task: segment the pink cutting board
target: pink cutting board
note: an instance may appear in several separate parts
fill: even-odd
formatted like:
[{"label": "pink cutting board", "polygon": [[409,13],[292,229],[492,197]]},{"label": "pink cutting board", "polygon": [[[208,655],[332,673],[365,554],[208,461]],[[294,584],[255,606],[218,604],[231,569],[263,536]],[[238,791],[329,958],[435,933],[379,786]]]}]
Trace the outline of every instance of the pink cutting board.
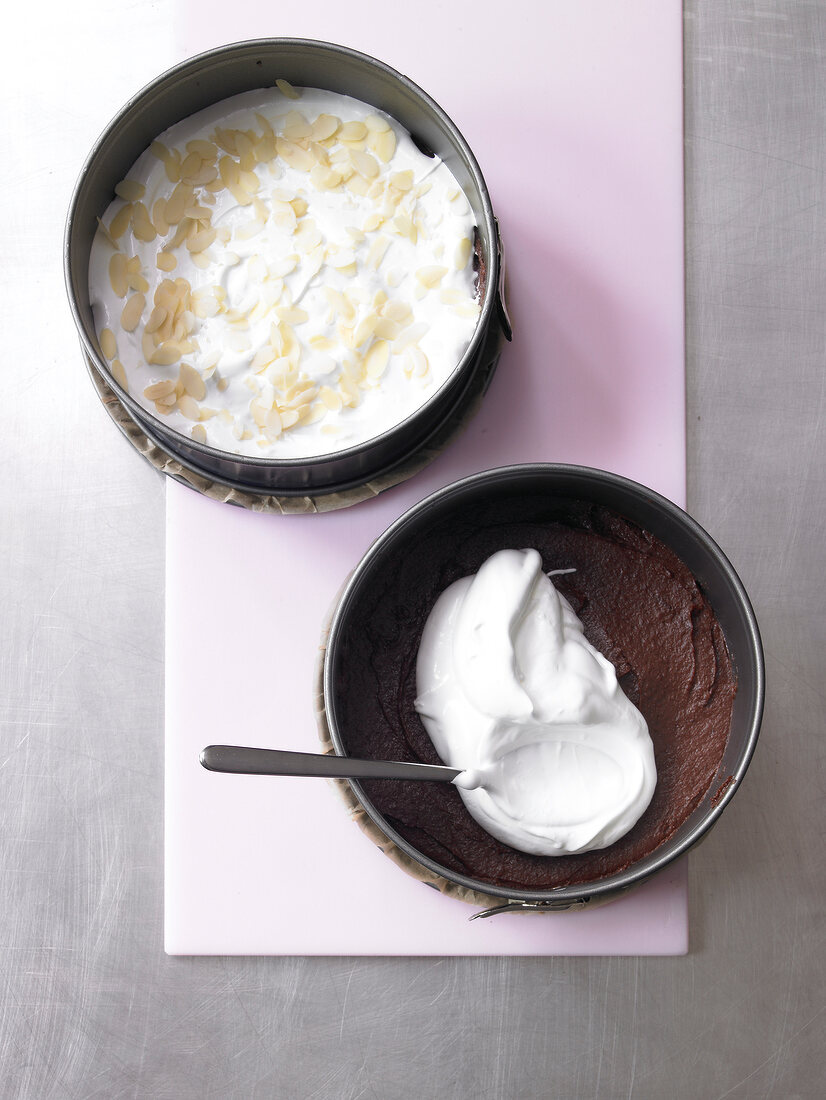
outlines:
[{"label": "pink cutting board", "polygon": [[198,752],[209,742],[235,742],[313,751],[317,746],[312,703],[314,663],[321,624],[341,583],[374,538],[401,512],[433,490],[473,471],[517,461],[565,461],[597,466],[640,480],[683,505],[685,493],[682,142],[682,8],[678,0],[644,0],[524,3],[505,9],[489,0],[450,5],[420,0],[412,18],[380,19],[369,0],[286,9],[258,3],[225,6],[187,0],[179,5],[179,56],[242,38],[273,35],[324,38],[369,52],[409,75],[440,101],[473,146],[488,182],[508,253],[510,305],[515,331],[481,411],[462,438],[422,474],[379,498],[346,511],[314,516],[266,516],[214,503],[170,481],[167,492],[166,785],[166,951],[171,954],[533,955],[682,954],[688,949],[686,861],[602,909],[549,916],[509,915],[468,923],[472,908],[438,894],[404,874],[351,823],[335,791],[323,781],[210,775],[198,765]]}]

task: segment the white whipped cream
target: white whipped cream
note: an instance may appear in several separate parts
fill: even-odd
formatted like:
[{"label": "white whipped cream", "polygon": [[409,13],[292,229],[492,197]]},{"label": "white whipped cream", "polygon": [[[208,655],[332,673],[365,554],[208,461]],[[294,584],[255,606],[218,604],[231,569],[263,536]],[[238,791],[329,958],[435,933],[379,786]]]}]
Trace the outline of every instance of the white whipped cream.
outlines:
[{"label": "white whipped cream", "polygon": [[538,551],[501,550],[486,561],[475,576],[456,581],[439,597],[426,623],[418,655],[416,708],[439,754],[448,766],[464,770],[455,782],[469,812],[484,829],[513,848],[539,855],[564,855],[607,847],[629,831],[649,804],[657,781],[653,747],[644,718],[620,689],[613,665],[586,640],[580,620],[543,571]]},{"label": "white whipped cream", "polygon": [[[138,403],[176,430],[224,450],[258,457],[297,458],[339,451],[379,435],[405,419],[430,398],[457,367],[474,333],[479,312],[472,258],[474,218],[467,199],[444,163],[421,152],[398,123],[369,105],[336,93],[281,84],[219,102],[169,128],[136,162],[104,216],[92,247],[89,275],[90,298],[101,347],[115,377]],[[183,180],[186,212],[181,218],[180,193]]]}]

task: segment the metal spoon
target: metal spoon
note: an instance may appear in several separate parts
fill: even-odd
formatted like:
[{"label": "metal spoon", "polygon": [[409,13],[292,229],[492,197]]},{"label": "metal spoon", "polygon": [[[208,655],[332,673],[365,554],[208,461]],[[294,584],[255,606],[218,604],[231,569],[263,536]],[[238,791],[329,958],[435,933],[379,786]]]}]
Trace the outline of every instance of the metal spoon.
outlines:
[{"label": "metal spoon", "polygon": [[202,749],[199,762],[208,770],[225,773],[290,776],[309,776],[333,778],[384,778],[450,782],[462,772],[448,767],[396,761],[367,760],[329,755],[227,745],[212,745]]}]

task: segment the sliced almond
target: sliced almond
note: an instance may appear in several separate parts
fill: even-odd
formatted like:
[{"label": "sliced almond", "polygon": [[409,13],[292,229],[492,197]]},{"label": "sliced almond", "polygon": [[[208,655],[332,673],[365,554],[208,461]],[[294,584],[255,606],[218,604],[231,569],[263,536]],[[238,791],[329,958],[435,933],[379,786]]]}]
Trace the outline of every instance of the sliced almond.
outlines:
[{"label": "sliced almond", "polygon": [[361,230],[354,226],[347,226],[346,231],[355,245],[365,242],[365,233]]},{"label": "sliced almond", "polygon": [[166,366],[170,366],[178,362],[181,358],[183,353],[180,346],[173,341],[168,341],[158,347],[155,352],[151,355],[148,361],[151,365]]},{"label": "sliced almond", "polygon": [[100,345],[102,353],[107,360],[113,360],[117,354],[117,344],[115,336],[111,329],[103,328],[100,334]]},{"label": "sliced almond", "polygon": [[360,402],[360,391],[358,385],[347,376],[343,375],[339,380],[338,387],[342,402],[347,407],[356,407]]},{"label": "sliced almond", "polygon": [[174,313],[178,300],[178,291],[175,283],[169,279],[163,279],[156,289],[154,295],[153,300],[155,305],[162,305],[172,313]]},{"label": "sliced almond", "polygon": [[145,295],[139,292],[134,294],[129,298],[124,307],[121,314],[121,325],[125,331],[130,332],[134,331],[140,321],[146,302]]},{"label": "sliced almond", "polygon": [[448,270],[446,267],[439,265],[427,265],[416,270],[416,277],[420,284],[428,288],[432,288],[438,285]]},{"label": "sliced almond", "polygon": [[365,220],[363,227],[365,233],[373,232],[383,224],[384,220],[383,216],[375,211],[369,214]]},{"label": "sliced almond", "polygon": [[340,119],[335,116],[328,114],[320,114],[313,124],[311,130],[311,134],[312,140],[319,143],[327,140],[335,135],[341,125]]},{"label": "sliced almond", "polygon": [[135,237],[140,240],[146,242],[151,242],[156,238],[157,232],[151,220],[147,209],[143,202],[138,201],[133,204],[132,219],[132,231]]},{"label": "sliced almond", "polygon": [[169,313],[168,309],[162,306],[154,305],[144,329],[146,334],[151,334],[159,330],[166,322],[169,317]]},{"label": "sliced almond", "polygon": [[240,168],[237,162],[230,156],[222,156],[218,162],[219,174],[224,186],[228,188],[234,188],[238,186],[240,178]]},{"label": "sliced almond", "polygon": [[332,310],[346,323],[355,319],[355,311],[351,303],[344,294],[330,287],[324,287],[323,291]]},{"label": "sliced almond", "polygon": [[194,139],[186,142],[186,149],[188,153],[196,153],[202,160],[209,161],[213,161],[217,159],[218,153],[218,148],[213,142],[201,139]]},{"label": "sliced almond", "polygon": [[328,410],[333,411],[340,411],[342,404],[341,396],[329,386],[325,385],[320,388],[318,395]]},{"label": "sliced almond", "polygon": [[169,225],[177,225],[184,216],[185,209],[191,204],[193,196],[193,190],[191,186],[185,183],[178,183],[173,190],[165,205],[164,218]]},{"label": "sliced almond", "polygon": [[347,377],[355,386],[364,378],[364,368],[362,360],[353,355],[345,355],[341,360],[342,379]]},{"label": "sliced almond", "polygon": [[459,316],[472,319],[478,318],[480,311],[480,306],[478,302],[474,300],[467,300],[452,307],[453,312]]},{"label": "sliced almond", "polygon": [[[194,200],[184,211],[185,215],[190,218],[199,221],[203,224],[209,224],[212,217],[212,210],[207,206],[202,205]],[[155,221],[154,208],[153,206],[153,221]],[[160,203],[164,200],[158,200]]]},{"label": "sliced almond", "polygon": [[252,360],[251,365],[251,369],[256,373],[268,367],[278,356],[276,350],[269,345],[266,345],[257,351]]},{"label": "sliced almond", "polygon": [[146,190],[144,185],[134,180],[124,179],[117,184],[114,189],[116,195],[128,202],[133,202],[142,199]]},{"label": "sliced almond", "polygon": [[128,274],[128,283],[130,289],[146,294],[149,289],[149,284],[145,277],[139,272],[137,272]]},{"label": "sliced almond", "polygon": [[182,362],[179,376],[184,387],[185,392],[197,401],[202,401],[206,395],[206,386],[204,381],[199,372],[192,365]]},{"label": "sliced almond", "polygon": [[169,157],[164,163],[165,172],[168,179],[171,183],[176,184],[180,181],[180,168],[181,158],[180,153],[176,150],[172,150]]},{"label": "sliced almond", "polygon": [[468,238],[463,238],[456,247],[454,261],[455,270],[463,270],[466,266],[471,255],[472,249],[472,241]]},{"label": "sliced almond", "polygon": [[358,174],[365,180],[372,180],[379,174],[379,166],[375,158],[368,153],[357,150],[352,150],[350,154],[353,166]]},{"label": "sliced almond", "polygon": [[143,392],[144,397],[151,401],[159,401],[175,393],[175,382],[169,379],[165,379],[154,383],[145,388]]},{"label": "sliced almond", "polygon": [[113,217],[108,228],[110,238],[117,241],[129,227],[132,216],[132,203],[126,203]]},{"label": "sliced almond", "polygon": [[345,142],[359,142],[364,140],[367,136],[368,131],[365,123],[360,121],[348,121],[342,125],[338,133],[339,140]]},{"label": "sliced almond", "polygon": [[309,218],[303,218],[300,223],[295,234],[294,239],[300,250],[306,254],[320,244],[322,239],[321,234],[315,222]]},{"label": "sliced almond", "polygon": [[217,127],[213,135],[213,142],[231,156],[237,156],[238,152],[235,137],[236,131],[230,128],[223,128]]},{"label": "sliced almond", "polygon": [[358,197],[366,197],[369,186],[369,181],[353,170],[353,174],[346,180],[345,187],[350,193]]},{"label": "sliced almond", "polygon": [[166,218],[166,199],[160,197],[153,205],[151,215],[152,223],[156,230],[158,236],[165,236],[169,233],[170,226]]},{"label": "sliced almond", "polygon": [[414,245],[418,240],[418,232],[416,227],[408,215],[404,214],[400,214],[394,218],[392,223],[393,227],[401,236],[406,236]]},{"label": "sliced almond", "polygon": [[296,382],[291,388],[288,393],[288,399],[286,403],[288,407],[296,407],[307,402],[316,396],[318,389],[316,383],[308,379]]},{"label": "sliced almond", "polygon": [[408,324],[412,321],[413,315],[411,310],[408,304],[402,301],[396,300],[390,300],[382,307],[382,315],[386,317],[400,325]]},{"label": "sliced almond", "polygon": [[390,174],[389,183],[397,190],[401,192],[406,192],[412,189],[414,178],[413,170],[410,169]]},{"label": "sliced almond", "polygon": [[389,218],[394,212],[396,207],[401,201],[403,196],[401,192],[393,189],[388,189],[384,180],[380,175],[372,182],[368,191],[368,195],[377,205],[380,199],[384,199],[381,209],[384,216]]},{"label": "sliced almond", "polygon": [[272,205],[271,219],[278,229],[286,233],[290,234],[294,233],[297,226],[297,218],[294,210],[290,203],[276,200],[273,200]]},{"label": "sliced almond", "polygon": [[372,242],[368,251],[366,262],[367,266],[374,270],[378,270],[391,243],[390,238],[379,233]]},{"label": "sliced almond", "polygon": [[253,170],[256,162],[255,149],[252,135],[243,131],[239,130],[235,132],[235,140],[238,152],[239,160],[239,168],[241,172],[248,172]]},{"label": "sliced almond", "polygon": [[399,336],[401,329],[397,323],[386,317],[381,317],[377,322],[374,331],[374,336],[384,339],[393,341]]},{"label": "sliced almond", "polygon": [[122,389],[128,393],[129,389],[128,382],[125,369],[122,362],[118,359],[114,359],[110,365],[110,371],[112,376]]},{"label": "sliced almond", "polygon": [[270,434],[275,437],[279,435],[283,429],[282,415],[277,407],[273,407],[268,412],[265,419],[265,426]]},{"label": "sliced almond", "polygon": [[426,354],[417,346],[410,346],[405,350],[403,360],[403,368],[406,375],[414,377],[422,377],[426,376],[429,370],[429,364]]},{"label": "sliced almond", "polygon": [[129,288],[128,279],[127,258],[123,252],[117,252],[112,255],[109,264],[109,278],[112,289],[119,298],[125,298]]},{"label": "sliced almond", "polygon": [[254,171],[242,169],[239,173],[239,178],[238,180],[240,187],[250,195],[255,195],[260,188],[260,181],[258,176]]},{"label": "sliced almond", "polygon": [[297,142],[310,137],[313,128],[303,114],[297,110],[293,110],[288,113],[284,121],[282,132],[284,137],[293,142]]},{"label": "sliced almond", "polygon": [[407,346],[417,343],[429,330],[429,325],[424,322],[418,322],[407,327],[393,343],[393,352],[397,354],[404,350]]},{"label": "sliced almond", "polygon": [[320,353],[328,353],[335,350],[335,343],[327,337],[320,335],[315,335],[310,338],[309,343],[314,350]]},{"label": "sliced almond", "polygon": [[296,100],[300,98],[300,93],[286,80],[282,78],[277,78],[275,84],[279,91],[286,97],[293,100]]},{"label": "sliced almond", "polygon": [[187,239],[186,244],[186,248],[192,253],[197,253],[202,252],[212,244],[216,238],[216,229],[209,227],[200,230]]},{"label": "sliced almond", "polygon": [[195,152],[189,152],[183,159],[180,169],[182,180],[189,182],[201,169],[203,161],[201,156]]},{"label": "sliced almond", "polygon": [[381,162],[385,164],[389,163],[395,153],[396,145],[396,136],[392,128],[378,134],[372,144],[373,150]]},{"label": "sliced almond", "polygon": [[309,320],[309,314],[303,309],[296,307],[277,307],[276,312],[280,320],[286,322],[291,325],[304,323]]},{"label": "sliced almond", "polygon": [[261,129],[263,136],[268,137],[274,136],[274,132],[271,123],[265,116],[258,112],[255,112],[255,117]]},{"label": "sliced almond", "polygon": [[327,258],[327,262],[333,269],[340,269],[348,267],[355,262],[355,256],[352,250],[348,248],[339,248],[335,251],[331,251]]},{"label": "sliced almond", "polygon": [[263,230],[265,225],[265,221],[259,218],[255,218],[244,224],[238,227],[235,234],[237,240],[241,241],[250,240],[260,234]]},{"label": "sliced almond", "polygon": [[364,121],[367,130],[376,133],[386,132],[390,129],[390,125],[385,118],[377,114],[371,114],[366,117]]},{"label": "sliced almond", "polygon": [[315,164],[315,160],[309,152],[288,139],[281,137],[277,139],[276,146],[278,154],[286,163],[297,170],[309,173]]},{"label": "sliced almond", "polygon": [[274,135],[270,132],[258,139],[254,144],[254,152],[257,163],[267,164],[275,158],[276,154],[276,140]]},{"label": "sliced almond", "polygon": [[310,181],[315,188],[320,191],[329,191],[333,190],[340,185],[341,181],[340,177],[334,169],[317,164],[310,170]]},{"label": "sliced almond", "polygon": [[180,220],[177,226],[176,231],[172,238],[167,242],[166,247],[168,251],[176,248],[181,244],[192,234],[198,231],[198,224],[191,219],[184,216]]},{"label": "sliced almond", "polygon": [[387,340],[379,340],[372,345],[365,356],[365,368],[367,376],[372,379],[377,379],[382,376],[386,369],[389,361],[390,345]]},{"label": "sliced almond", "polygon": [[193,311],[196,317],[203,319],[216,316],[220,308],[218,300],[213,293],[204,290],[203,292],[197,294],[193,294],[192,299]]},{"label": "sliced almond", "polygon": [[367,340],[371,339],[376,329],[379,319],[375,313],[371,313],[362,319],[356,328],[352,338],[352,346],[359,349]]},{"label": "sliced almond", "polygon": [[177,398],[177,403],[178,409],[185,418],[191,421],[199,421],[199,407],[197,401],[187,393]]}]

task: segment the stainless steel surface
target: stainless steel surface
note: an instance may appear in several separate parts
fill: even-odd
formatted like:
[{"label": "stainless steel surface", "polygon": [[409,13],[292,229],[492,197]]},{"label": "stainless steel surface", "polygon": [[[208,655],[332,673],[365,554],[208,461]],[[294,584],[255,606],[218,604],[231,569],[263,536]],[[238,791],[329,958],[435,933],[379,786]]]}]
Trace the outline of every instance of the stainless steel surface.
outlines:
[{"label": "stainless steel surface", "polygon": [[216,772],[262,776],[294,776],[340,778],[403,779],[419,781],[451,782],[462,772],[448,767],[399,761],[365,760],[347,757],[230,745],[211,745],[204,748],[200,755],[200,762],[205,769]]},{"label": "stainless steel surface", "polygon": [[[64,269],[69,302],[87,362],[116,394],[124,409],[153,442],[195,474],[242,490],[296,496],[344,492],[405,466],[438,435],[444,423],[467,414],[482,378],[486,387],[495,368],[504,338],[511,339],[510,323],[504,310],[500,260],[501,244],[488,190],[476,159],[459,130],[427,93],[389,66],[355,50],[325,42],[295,38],[266,38],[223,46],[186,59],[137,90],[91,148],[70,202],[64,245]],[[350,95],[383,109],[413,135],[418,146],[437,152],[464,190],[475,216],[479,250],[479,321],[470,343],[452,374],[406,420],[361,444],[324,455],[298,459],[272,459],[229,453],[183,435],[146,410],[113,379],[98,343],[89,297],[88,277],[90,249],[102,215],[114,195],[114,188],[153,139],[182,119],[221,100],[274,83],[279,78]]]},{"label": "stainless steel surface", "polygon": [[[639,883],[671,863],[703,839],[738,790],[756,748],[764,706],[765,678],[761,639],[751,603],[733,567],[714,540],[685,511],[647,487],[612,473],[572,464],[525,463],[479,472],[439,489],[398,517],[368,550],[348,580],[331,620],[324,658],[324,706],[332,745],[346,757],[361,729],[348,724],[347,698],[340,685],[358,682],[352,654],[358,652],[384,685],[393,684],[393,660],[383,666],[381,653],[358,648],[372,621],[375,591],[384,593],[383,602],[400,621],[424,599],[415,579],[400,598],[392,593],[397,580],[397,564],[423,558],[432,576],[455,577],[455,561],[446,553],[443,535],[432,538],[432,532],[457,531],[467,554],[476,530],[556,522],[578,524],[577,507],[583,500],[615,511],[661,540],[695,576],[711,605],[724,634],[738,682],[727,745],[716,774],[700,803],[674,833],[651,853],[618,872],[593,881],[548,889],[507,887],[461,873],[424,854],[400,832],[358,781],[351,784],[356,797],[376,826],[408,856],[436,874],[466,888],[513,900],[567,906],[602,901]],[[398,698],[388,706],[391,711],[400,705]],[[478,569],[483,557],[469,566]]]},{"label": "stainless steel surface", "polygon": [[691,948],[687,958],[437,959],[168,959],[162,952],[163,483],[113,430],[78,362],[74,329],[64,303],[60,264],[61,229],[80,156],[128,94],[178,57],[158,55],[171,21],[165,5],[57,5],[4,35],[2,146],[10,152],[3,184],[0,281],[4,355],[0,383],[3,449],[0,689],[0,864],[2,969],[0,1096],[30,1099],[382,1100],[437,1095],[455,1100],[554,1097],[714,1100],[820,1100],[826,1030],[823,809],[826,516],[826,321],[826,5],[802,1],[688,0],[686,7],[686,94],[688,279],[689,509],[729,553],[753,599],[767,652],[768,696],[759,748],[742,788],[717,828],[691,856]]}]

